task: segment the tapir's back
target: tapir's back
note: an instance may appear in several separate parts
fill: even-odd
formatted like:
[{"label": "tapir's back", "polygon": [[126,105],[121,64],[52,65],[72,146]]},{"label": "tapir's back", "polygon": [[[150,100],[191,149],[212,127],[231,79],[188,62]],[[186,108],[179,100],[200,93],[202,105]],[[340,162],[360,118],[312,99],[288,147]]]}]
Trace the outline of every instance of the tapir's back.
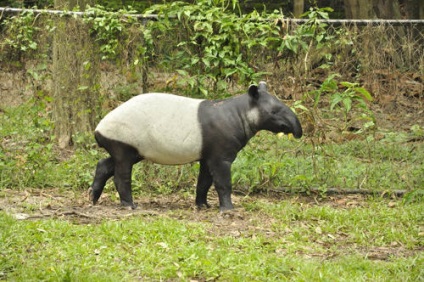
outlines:
[{"label": "tapir's back", "polygon": [[198,113],[199,105],[204,100],[188,98],[169,94],[156,93],[139,95],[129,100],[112,111],[103,118],[95,130],[107,138],[119,141],[132,146],[136,148],[141,156],[145,158],[161,164],[182,164],[198,160],[201,156],[202,144],[201,128],[198,119]]}]

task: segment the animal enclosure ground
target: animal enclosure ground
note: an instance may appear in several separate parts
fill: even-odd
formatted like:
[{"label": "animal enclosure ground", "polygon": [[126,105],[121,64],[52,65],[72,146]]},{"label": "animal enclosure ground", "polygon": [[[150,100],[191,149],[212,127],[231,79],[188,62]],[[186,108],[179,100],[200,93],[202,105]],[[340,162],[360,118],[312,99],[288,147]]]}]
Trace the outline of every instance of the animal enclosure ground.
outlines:
[{"label": "animal enclosure ground", "polygon": [[[410,281],[424,277],[422,266],[424,259],[424,229],[421,203],[404,203],[403,199],[372,197],[361,195],[329,196],[325,198],[287,195],[249,196],[234,195],[236,210],[226,213],[218,213],[216,192],[210,193],[210,202],[214,208],[198,211],[194,205],[194,195],[180,192],[169,195],[149,196],[138,196],[134,199],[140,206],[135,210],[124,209],[119,207],[116,195],[110,193],[103,194],[99,205],[93,206],[89,203],[87,193],[54,189],[28,189],[23,191],[9,190],[0,190],[0,215],[7,216],[10,225],[3,221],[0,236],[5,244],[1,251],[7,262],[0,260],[0,279],[35,278],[23,273],[34,264],[38,266],[37,278],[46,278],[50,270],[48,265],[55,264],[54,278],[62,278],[64,268],[75,280],[89,268],[91,277],[102,280],[95,269],[100,260],[106,265],[121,265],[114,275],[132,280],[164,280],[225,281],[232,279],[250,278],[261,279],[254,269],[264,269],[264,278],[268,280],[317,278],[321,275],[342,279],[351,277],[376,281],[397,280]],[[166,253],[166,257],[136,257],[137,248],[155,254],[159,248]],[[86,265],[73,259],[87,255],[95,255],[94,265]],[[118,249],[111,257],[100,257],[104,249],[112,248],[109,244]],[[46,239],[38,248],[38,236],[55,236],[63,240]],[[17,237],[29,236],[25,241],[32,246],[17,246]],[[241,260],[234,266],[231,262],[238,256],[248,256],[247,261]],[[270,276],[265,270],[270,267],[283,268]],[[248,265],[268,262],[267,260],[275,261],[275,266]],[[76,236],[77,243],[70,252],[65,251]],[[115,258],[128,256],[129,261],[124,265]],[[18,260],[25,261],[26,266],[14,265]],[[103,278],[114,279],[112,273],[107,272]],[[91,236],[97,242],[93,246],[89,244]],[[282,265],[280,259],[285,259],[289,269]],[[190,257],[198,260],[192,264],[187,262]],[[215,269],[211,264],[218,263],[222,269]],[[48,255],[43,254],[50,248],[60,251],[50,251]],[[226,262],[222,256],[221,251],[228,255]],[[248,267],[242,272],[237,272],[241,266]],[[14,227],[18,229],[18,234],[13,234]],[[88,244],[89,251],[81,249]],[[324,266],[334,264],[334,269]],[[340,277],[339,271],[347,272]],[[133,225],[142,226],[141,231]],[[146,237],[152,236],[151,243]],[[198,248],[200,253],[190,248]],[[147,267],[151,263],[152,271]],[[349,266],[343,265],[349,261]]]}]

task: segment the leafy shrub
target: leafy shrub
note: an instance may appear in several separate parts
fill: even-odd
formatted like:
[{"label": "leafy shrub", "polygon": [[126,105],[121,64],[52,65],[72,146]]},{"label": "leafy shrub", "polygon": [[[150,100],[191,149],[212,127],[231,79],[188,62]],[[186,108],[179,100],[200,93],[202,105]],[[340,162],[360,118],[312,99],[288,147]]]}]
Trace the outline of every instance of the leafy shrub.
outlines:
[{"label": "leafy shrub", "polygon": [[1,23],[4,27],[5,31],[4,32],[10,36],[6,36],[4,42],[0,43],[1,50],[7,51],[9,49],[9,53],[14,55],[15,59],[19,59],[23,54],[28,52],[37,50],[38,44],[35,38],[35,33],[41,29],[35,23],[36,17],[32,11],[25,11],[20,14],[12,17],[5,20]]},{"label": "leafy shrub", "polygon": [[110,59],[115,59],[119,53],[122,46],[120,39],[124,38],[129,29],[128,28],[129,25],[134,23],[135,19],[129,16],[136,13],[136,11],[123,9],[113,12],[106,11],[102,6],[96,6],[94,7],[87,7],[86,14],[84,20],[86,23],[90,24],[91,31],[97,42],[99,42],[100,50],[103,60]]},{"label": "leafy shrub", "polygon": [[155,13],[159,14],[159,22],[152,23],[152,29],[162,33],[175,34],[178,38],[172,45],[176,50],[172,56],[166,57],[167,63],[174,66],[181,77],[180,84],[186,85],[199,94],[207,96],[211,93],[225,92],[231,82],[248,83],[258,80],[264,73],[256,70],[250,56],[251,50],[256,46],[265,47],[270,40],[269,35],[278,32],[274,25],[262,19],[256,11],[246,15],[238,14],[239,10],[238,1],[229,1],[221,0],[217,1],[203,0],[193,4],[175,2],[168,4],[156,5],[149,9],[145,14]]}]

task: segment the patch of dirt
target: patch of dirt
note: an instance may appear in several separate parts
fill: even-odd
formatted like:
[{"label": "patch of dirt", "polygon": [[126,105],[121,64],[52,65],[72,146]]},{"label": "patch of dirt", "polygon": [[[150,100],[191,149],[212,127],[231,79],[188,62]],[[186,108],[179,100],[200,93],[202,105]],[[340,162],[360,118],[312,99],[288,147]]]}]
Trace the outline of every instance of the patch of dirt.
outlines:
[{"label": "patch of dirt", "polygon": [[[252,238],[260,234],[266,238],[277,237],[281,238],[293,232],[288,226],[285,230],[275,231],[275,220],[259,210],[247,210],[242,206],[249,206],[249,203],[267,203],[287,201],[291,204],[303,206],[326,205],[336,209],[346,209],[366,207],[365,195],[337,195],[321,199],[304,196],[283,195],[270,197],[233,195],[233,202],[237,208],[233,211],[222,213],[218,212],[218,199],[212,192],[208,200],[213,208],[198,210],[194,205],[194,196],[177,194],[149,197],[136,197],[138,208],[134,210],[120,207],[116,195],[104,193],[98,205],[94,206],[88,201],[88,192],[63,191],[56,189],[28,189],[24,191],[6,190],[0,191],[0,209],[11,215],[18,220],[36,220],[53,218],[67,220],[75,224],[98,224],[106,220],[120,220],[143,217],[147,220],[156,217],[163,217],[192,222],[203,222],[207,227],[207,232],[209,237],[227,236]],[[372,246],[367,248],[348,243],[348,234],[341,232],[334,234],[324,234],[318,225],[303,227],[314,228],[318,236],[311,241],[311,245],[317,245],[326,251],[316,251],[312,249],[298,250],[297,254],[308,257],[319,257],[325,259],[331,259],[342,254],[360,254],[371,260],[388,260],[392,257],[406,257],[413,256],[424,249],[410,250],[395,242],[389,246],[383,247]],[[343,245],[343,249],[335,253],[329,249],[336,242]],[[386,202],[389,207],[397,207],[397,201],[393,199]],[[274,251],[283,255],[288,251],[283,247]],[[302,221],[295,221],[295,224],[309,225]]]}]

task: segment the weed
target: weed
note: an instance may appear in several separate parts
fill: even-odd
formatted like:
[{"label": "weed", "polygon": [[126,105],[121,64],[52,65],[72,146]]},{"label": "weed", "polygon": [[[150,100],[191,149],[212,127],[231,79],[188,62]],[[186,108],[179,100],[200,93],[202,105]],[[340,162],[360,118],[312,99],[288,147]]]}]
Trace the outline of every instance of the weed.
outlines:
[{"label": "weed", "polygon": [[91,25],[91,32],[96,37],[96,41],[100,42],[100,50],[103,60],[116,58],[120,49],[119,38],[123,37],[122,33],[127,30],[126,25],[134,21],[132,17],[125,16],[125,21],[121,18],[125,15],[134,14],[137,12],[130,9],[130,11],[122,9],[116,12],[108,12],[101,6],[97,6],[93,7],[88,7],[86,11],[87,15],[84,19],[85,22]]},{"label": "weed", "polygon": [[320,51],[324,51],[322,55],[328,61],[331,57],[331,55],[326,47],[334,40],[334,36],[333,36],[327,32],[327,24],[320,21],[320,19],[329,19],[329,13],[333,11],[331,8],[312,8],[301,16],[308,18],[308,21],[294,30],[292,34],[286,34],[283,38],[279,38],[280,43],[277,49],[282,54],[286,54],[287,52],[291,52],[295,54],[298,54],[300,50],[304,51],[304,68],[305,72],[309,72],[309,54],[313,46]]},{"label": "weed", "polygon": [[[267,35],[279,32],[261,19],[257,11],[247,15],[236,14],[239,10],[238,1],[232,1],[231,6],[227,0],[213,1],[205,0],[192,4],[177,2],[154,6],[145,13],[158,13],[163,20],[153,24],[152,29],[159,30],[163,33],[172,32],[182,25],[185,30],[175,45],[177,51],[174,57],[169,57],[169,64],[176,64],[177,73],[183,78],[178,82],[184,86],[188,85],[194,92],[203,96],[209,96],[213,93],[220,93],[225,92],[231,82],[249,83],[257,80],[265,73],[256,71],[249,63],[249,52],[257,46],[265,46],[270,40]],[[178,21],[168,19],[173,16],[177,17]]]},{"label": "weed", "polygon": [[15,36],[11,37],[7,37],[5,41],[1,44],[7,47],[17,50],[17,53],[23,52],[27,52],[31,50],[37,50],[38,46],[37,42],[35,41],[34,34],[40,29],[35,24],[36,17],[33,12],[28,10],[23,12],[18,16],[5,20],[2,24],[6,26],[6,32]]},{"label": "weed", "polygon": [[376,127],[375,118],[367,103],[373,100],[371,95],[365,88],[360,87],[358,83],[353,83],[345,81],[340,81],[336,80],[341,76],[336,73],[329,75],[318,88],[305,94],[302,100],[305,103],[312,99],[312,110],[300,109],[305,113],[310,116],[309,119],[314,123],[319,123],[323,124],[324,114],[325,113],[322,108],[322,102],[324,95],[328,95],[329,111],[341,111],[343,115],[343,121],[344,121],[338,129],[341,132],[345,131],[353,125],[357,125],[358,120],[362,120],[364,123],[357,133],[362,133]]}]

